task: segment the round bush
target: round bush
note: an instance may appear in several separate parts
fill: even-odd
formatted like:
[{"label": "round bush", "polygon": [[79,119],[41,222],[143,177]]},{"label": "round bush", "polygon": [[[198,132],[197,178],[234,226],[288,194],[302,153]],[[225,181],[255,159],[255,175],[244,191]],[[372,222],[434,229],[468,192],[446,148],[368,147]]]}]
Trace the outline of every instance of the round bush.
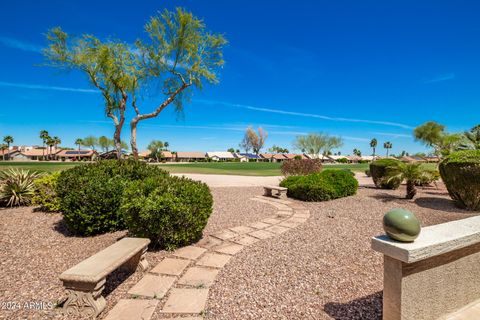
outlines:
[{"label": "round bush", "polygon": [[80,235],[91,235],[124,229],[125,224],[119,209],[123,199],[125,187],[129,182],[149,178],[162,179],[168,176],[168,173],[154,166],[141,162],[129,160],[105,160],[94,163],[81,165],[62,172],[57,180],[56,192],[60,201],[60,209],[70,230]]},{"label": "round bush", "polygon": [[292,176],[285,179],[280,183],[280,186],[288,188],[287,195],[289,197],[305,201],[326,201],[343,197],[354,195],[358,188],[358,182],[352,174],[352,173],[346,170],[326,170],[320,173],[317,173],[304,176]]},{"label": "round bush", "polygon": [[458,151],[451,154],[442,160],[439,165],[439,170],[442,178],[452,199],[453,199],[458,207],[464,208],[470,210],[480,210],[480,150],[466,150],[462,151]]},{"label": "round bush", "polygon": [[57,181],[60,175],[60,172],[55,172],[34,180],[34,193],[32,199],[32,204],[38,206],[41,211],[48,212],[60,212],[60,201],[55,190],[56,189]]},{"label": "round bush", "polygon": [[388,167],[397,166],[401,161],[394,159],[382,159],[374,161],[370,164],[370,174],[376,187],[383,189],[398,189],[402,181],[399,179],[391,179],[388,183],[385,179]]},{"label": "round bush", "polygon": [[161,179],[149,178],[142,181],[137,181],[130,183],[126,191],[121,209],[128,229],[131,234],[138,237],[145,237],[151,239],[152,245],[163,248],[173,249],[199,239],[212,211],[213,199],[209,189],[206,184],[185,178],[171,176]]}]

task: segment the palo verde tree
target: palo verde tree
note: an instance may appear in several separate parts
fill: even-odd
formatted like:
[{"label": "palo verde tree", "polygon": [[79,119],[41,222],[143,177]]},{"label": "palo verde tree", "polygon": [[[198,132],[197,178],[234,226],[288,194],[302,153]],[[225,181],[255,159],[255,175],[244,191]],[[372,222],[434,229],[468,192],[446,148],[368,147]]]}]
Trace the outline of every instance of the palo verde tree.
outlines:
[{"label": "palo verde tree", "polygon": [[69,70],[78,70],[86,75],[91,85],[99,90],[104,100],[106,116],[112,119],[115,126],[114,140],[118,159],[121,155],[121,132],[125,119],[125,113],[129,96],[134,94],[138,86],[136,56],[128,45],[122,42],[109,40],[104,42],[91,35],[85,34],[75,39],[71,37],[59,27],[51,29],[47,34],[48,47],[43,50],[48,66]]},{"label": "palo verde tree", "polygon": [[297,136],[293,144],[296,149],[301,150],[314,157],[319,158],[320,154],[328,155],[333,149],[340,148],[343,144],[341,137],[331,136],[327,134],[319,133],[311,133],[306,135]]},{"label": "palo verde tree", "polygon": [[163,95],[163,99],[154,110],[148,113],[142,113],[135,99],[131,102],[136,115],[130,120],[131,138],[131,146],[134,159],[138,159],[137,139],[137,126],[140,121],[156,117],[169,105],[173,104],[176,112],[182,112],[185,101],[189,99],[193,88],[201,89],[205,83],[215,84],[219,82],[218,77],[218,71],[224,64],[222,48],[227,44],[225,38],[219,34],[214,34],[208,31],[204,22],[185,10],[178,7],[174,13],[166,10],[151,18],[145,26],[145,30],[148,35],[149,42],[137,40],[136,45],[140,64],[138,68],[142,87],[151,85],[153,83],[160,84]]}]

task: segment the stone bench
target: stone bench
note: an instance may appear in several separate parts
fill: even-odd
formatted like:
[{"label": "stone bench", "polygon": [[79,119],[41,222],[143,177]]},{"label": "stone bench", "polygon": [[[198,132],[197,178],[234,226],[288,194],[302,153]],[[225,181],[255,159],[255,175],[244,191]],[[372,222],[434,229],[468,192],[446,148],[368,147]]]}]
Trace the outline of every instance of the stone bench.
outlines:
[{"label": "stone bench", "polygon": [[115,270],[120,267],[132,272],[136,270],[138,265],[145,271],[148,267],[148,263],[145,258],[145,253],[151,240],[140,238],[124,238],[103,250],[90,257],[64,272],[60,275],[60,279],[68,293],[67,299],[63,305],[64,312],[68,315],[95,317],[105,308],[105,298],[101,295],[104,288],[107,276]]},{"label": "stone bench", "polygon": [[[274,196],[277,197],[281,197],[282,193],[286,193],[288,189],[283,187],[275,186],[264,186],[264,196],[268,196],[270,197]],[[276,192],[275,196],[274,194],[273,196],[272,192],[274,189]]]},{"label": "stone bench", "polygon": [[429,319],[480,319],[480,216],[468,218],[423,228],[418,238],[412,243],[403,243],[392,240],[384,235],[372,238],[372,248],[384,255],[383,320],[408,319],[422,320]]}]

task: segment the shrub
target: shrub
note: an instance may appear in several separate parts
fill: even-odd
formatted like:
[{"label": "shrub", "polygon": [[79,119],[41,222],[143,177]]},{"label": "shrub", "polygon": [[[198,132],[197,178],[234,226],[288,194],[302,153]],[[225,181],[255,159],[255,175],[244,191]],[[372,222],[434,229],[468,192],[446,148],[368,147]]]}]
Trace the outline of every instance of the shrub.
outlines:
[{"label": "shrub", "polygon": [[206,184],[185,178],[171,176],[161,179],[151,178],[130,183],[126,191],[121,209],[129,231],[132,235],[151,239],[153,245],[169,249],[188,244],[199,239],[212,211],[213,198]]},{"label": "shrub", "polygon": [[442,178],[451,197],[457,206],[463,208],[470,210],[480,210],[480,150],[465,150],[452,153],[440,162],[439,169]]},{"label": "shrub", "polygon": [[440,179],[440,173],[436,170],[424,170],[418,180],[416,184],[418,186],[429,186],[433,183],[434,183]]},{"label": "shrub", "polygon": [[33,171],[10,168],[9,170],[0,171],[0,204],[2,205],[11,207],[15,206],[30,205],[34,190],[34,180],[41,176],[39,173]]},{"label": "shrub", "polygon": [[349,162],[347,158],[340,158],[335,161],[339,163],[343,163],[345,164]]},{"label": "shrub", "polygon": [[42,211],[47,212],[60,212],[60,201],[55,190],[59,176],[60,176],[60,172],[55,172],[34,180],[34,193],[32,199],[32,204],[38,206]]},{"label": "shrub", "polygon": [[286,176],[295,175],[305,175],[322,171],[322,164],[320,159],[294,159],[292,160],[287,160],[283,162],[281,166],[281,170],[282,174]]},{"label": "shrub", "polygon": [[288,188],[287,195],[293,198],[305,201],[326,201],[343,197],[354,195],[358,188],[358,182],[354,177],[351,172],[344,170],[326,170],[321,172],[303,176],[291,176],[284,179],[280,184],[280,186]]},{"label": "shrub", "polygon": [[367,177],[371,177],[370,169],[366,169],[368,170],[365,170],[365,174]]},{"label": "shrub", "polygon": [[385,179],[387,172],[387,167],[393,167],[398,166],[400,161],[395,159],[382,159],[374,161],[370,164],[370,174],[373,180],[373,181],[377,188],[388,189],[397,189],[400,185],[402,181],[399,179]]},{"label": "shrub", "polygon": [[124,229],[124,221],[119,209],[122,202],[125,188],[129,181],[141,180],[151,177],[161,179],[167,177],[168,173],[154,166],[141,162],[130,160],[106,160],[78,166],[71,169],[61,172],[57,182],[56,191],[60,201],[60,207],[65,221],[71,231],[81,235],[91,235]]}]

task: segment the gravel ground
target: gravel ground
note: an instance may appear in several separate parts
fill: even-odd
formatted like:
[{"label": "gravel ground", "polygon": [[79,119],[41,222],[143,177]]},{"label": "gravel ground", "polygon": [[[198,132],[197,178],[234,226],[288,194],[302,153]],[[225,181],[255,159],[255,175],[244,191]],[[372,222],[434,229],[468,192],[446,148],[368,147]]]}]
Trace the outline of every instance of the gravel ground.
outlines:
[{"label": "gravel ground", "polygon": [[356,196],[320,203],[304,203],[312,212],[311,218],[304,224],[295,229],[274,238],[260,242],[256,245],[245,249],[234,257],[220,273],[215,284],[210,290],[207,313],[209,319],[381,319],[383,268],[382,256],[370,249],[370,237],[383,233],[381,222],[384,213],[391,208],[404,207],[414,212],[424,226],[470,217],[472,213],[455,208],[443,187],[439,189],[431,188],[420,191],[417,197],[413,201],[400,199],[406,192],[403,186],[399,190],[392,191],[361,188]]},{"label": "gravel ground", "polygon": [[[48,302],[54,304],[65,295],[62,285],[58,278],[62,272],[113,243],[127,234],[123,231],[92,237],[85,238],[72,236],[64,225],[60,214],[49,214],[34,211],[30,206],[21,208],[0,210],[0,273],[2,277],[0,284],[0,319],[45,319],[62,318],[56,311],[49,308]],[[208,234],[226,228],[247,224],[264,218],[275,211],[273,207],[248,199],[263,192],[261,188],[212,188],[214,199],[214,211],[203,233]],[[127,296],[126,292],[141,278],[141,272],[130,275],[116,271],[108,280],[106,290],[107,310],[113,307],[119,299]],[[147,258],[152,266],[156,265],[168,252],[162,251],[147,253]],[[24,306],[25,302],[44,302],[44,310],[27,310]],[[8,307],[6,302],[12,302]]]}]

